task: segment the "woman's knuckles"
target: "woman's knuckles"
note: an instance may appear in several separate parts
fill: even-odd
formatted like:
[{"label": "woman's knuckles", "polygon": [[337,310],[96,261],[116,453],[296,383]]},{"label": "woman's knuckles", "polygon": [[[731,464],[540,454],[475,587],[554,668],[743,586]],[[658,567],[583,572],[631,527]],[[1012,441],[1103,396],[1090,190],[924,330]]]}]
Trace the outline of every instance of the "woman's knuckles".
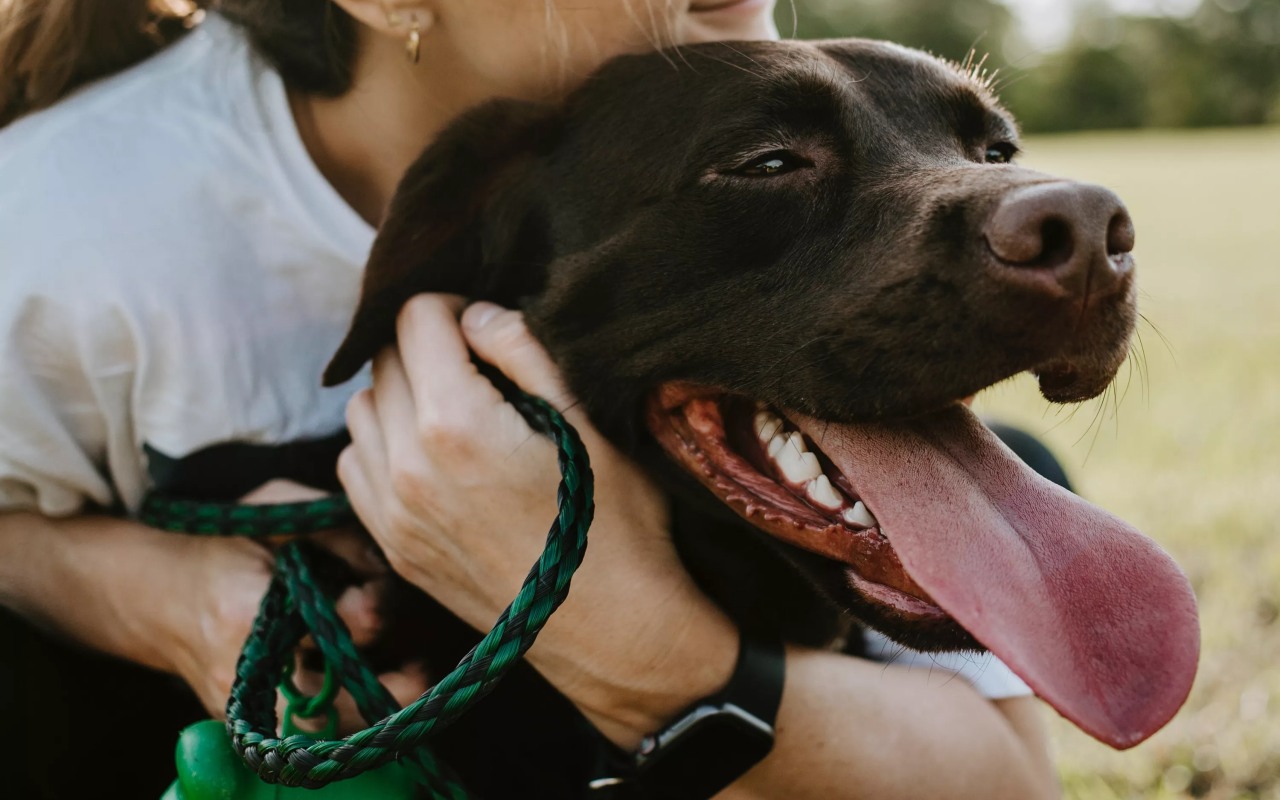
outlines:
[{"label": "woman's knuckles", "polygon": [[412,518],[414,512],[419,510],[433,486],[430,472],[418,464],[393,463],[388,467],[387,482],[396,501],[393,506],[382,509],[387,516],[388,524],[398,527],[401,523],[401,518],[405,516]]},{"label": "woman's knuckles", "polygon": [[434,461],[452,467],[462,466],[475,459],[478,453],[478,437],[484,436],[484,427],[480,420],[473,420],[470,414],[446,417],[433,414],[419,418],[416,428],[417,440],[424,454]]}]

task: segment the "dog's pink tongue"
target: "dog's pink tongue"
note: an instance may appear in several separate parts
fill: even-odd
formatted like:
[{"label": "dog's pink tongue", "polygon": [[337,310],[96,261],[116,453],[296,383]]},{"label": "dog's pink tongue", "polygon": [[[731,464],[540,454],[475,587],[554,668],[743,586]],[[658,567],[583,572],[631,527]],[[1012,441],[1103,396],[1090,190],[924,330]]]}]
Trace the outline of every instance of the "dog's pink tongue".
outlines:
[{"label": "dog's pink tongue", "polygon": [[838,426],[802,418],[796,421],[850,480],[878,520],[909,575],[955,620],[1009,665],[1037,694],[1085,731],[1118,749],[1135,745],[1163,726],[1183,703],[1191,687],[1198,661],[1199,631],[1194,595],[1183,573],[1156,544],[1119,519],[1043,479],[1027,467],[966,409],[960,406],[925,418],[902,423]]}]

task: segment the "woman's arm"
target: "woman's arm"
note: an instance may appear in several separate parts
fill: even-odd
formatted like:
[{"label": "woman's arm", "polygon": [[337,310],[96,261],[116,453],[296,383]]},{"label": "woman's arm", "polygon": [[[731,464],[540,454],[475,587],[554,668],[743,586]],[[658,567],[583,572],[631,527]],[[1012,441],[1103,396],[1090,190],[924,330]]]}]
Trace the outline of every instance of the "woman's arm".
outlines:
[{"label": "woman's arm", "polygon": [[[160,531],[128,520],[102,516],[51,518],[28,512],[0,513],[0,604],[42,627],[92,649],[181,677],[194,691],[211,716],[223,716],[239,655],[271,577],[274,562],[270,550],[247,538],[188,536]],[[336,603],[357,644],[369,644],[378,634],[377,581],[385,566],[365,556],[368,540],[343,530],[316,535],[324,546],[346,560],[370,582],[347,589]],[[379,676],[396,697],[405,703],[426,689],[425,677],[412,668]],[[345,730],[358,729],[362,723],[349,695],[343,694],[336,705]],[[301,670],[296,678],[304,689],[319,685],[321,677]],[[278,500],[296,499],[288,487]],[[256,499],[266,502],[274,499],[268,494]]]},{"label": "woman's arm", "polygon": [[[529,335],[519,314],[484,305],[470,308],[458,328],[459,299],[425,295],[410,302],[398,320],[399,355],[388,350],[374,362],[374,389],[357,395],[347,413],[354,443],[341,457],[338,470],[362,518],[399,573],[427,591],[473,626],[486,630],[515,592],[541,548],[546,524],[555,512],[554,449],[531,430],[468,360],[468,345],[522,387],[559,405],[585,439],[596,475],[597,516],[585,559],[567,599],[528,654],[530,662],[616,744],[629,749],[692,702],[712,694],[727,682],[736,656],[737,634],[725,616],[694,586],[669,540],[665,502],[642,473],[592,429],[580,408],[572,407],[546,354]],[[723,797],[1041,798],[1055,794],[1055,782],[1029,700],[990,704],[960,680],[929,683],[928,671],[887,666],[830,653],[791,649],[774,753],[727,791]]]},{"label": "woman's arm", "polygon": [[158,531],[130,521],[100,515],[53,519],[33,513],[13,512],[0,515],[0,602],[35,623],[93,649],[158,670],[183,675],[210,709],[222,709],[234,670],[234,659],[270,578],[272,560],[268,551],[248,540],[187,537]]},{"label": "woman's arm", "polygon": [[[775,749],[765,760],[717,797],[723,800],[750,800],[770,798],[918,798],[1034,800],[1059,796],[1035,699],[1027,697],[991,702],[983,698],[962,680],[944,680],[926,670],[909,670],[827,652],[794,648],[788,651],[787,678],[776,730]],[[634,730],[625,739],[634,741]]]}]

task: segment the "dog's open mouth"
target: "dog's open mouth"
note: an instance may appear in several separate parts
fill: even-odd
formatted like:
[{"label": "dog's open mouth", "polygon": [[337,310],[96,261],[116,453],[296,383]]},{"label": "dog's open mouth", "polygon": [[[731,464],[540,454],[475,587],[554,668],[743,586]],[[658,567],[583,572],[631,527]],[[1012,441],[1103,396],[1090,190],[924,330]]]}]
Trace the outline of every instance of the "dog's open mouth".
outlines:
[{"label": "dog's open mouth", "polygon": [[665,451],[733,510],[766,533],[841,564],[866,621],[919,647],[937,633],[935,648],[963,647],[949,629],[960,629],[998,655],[1044,699],[1087,732],[1116,747],[1133,746],[1161,727],[1181,707],[1195,675],[1199,636],[1194,597],[1182,572],[1154,543],[1122,521],[1033,473],[962,406],[910,420],[858,424],[836,423],[758,404],[750,399],[680,382],[661,386],[649,400],[648,424]]},{"label": "dog's open mouth", "polygon": [[947,615],[906,572],[873,512],[849,479],[815,443],[779,412],[743,398],[672,385],[667,388],[660,403],[659,437],[668,450],[677,449],[696,464],[705,485],[757,527],[789,543],[844,565],[847,581],[856,592],[897,620],[920,623],[947,620]]}]

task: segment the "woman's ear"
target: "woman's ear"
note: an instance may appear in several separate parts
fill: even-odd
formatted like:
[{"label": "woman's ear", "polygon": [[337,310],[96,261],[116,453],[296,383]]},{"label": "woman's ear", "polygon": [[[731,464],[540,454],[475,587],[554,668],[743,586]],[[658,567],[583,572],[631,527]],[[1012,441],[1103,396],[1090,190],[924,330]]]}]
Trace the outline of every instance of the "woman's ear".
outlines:
[{"label": "woman's ear", "polygon": [[508,304],[537,290],[543,282],[548,245],[538,209],[540,192],[536,178],[539,156],[558,133],[559,112],[551,107],[512,100],[496,100],[460,116],[403,176],[375,241],[364,275],[362,294],[348,335],[324,373],[324,385],[334,385],[350,379],[378,350],[394,341],[396,316],[406,300],[421,292],[451,293]]},{"label": "woman's ear", "polygon": [[435,13],[431,3],[420,0],[332,0],[335,4],[362,25],[379,34],[395,37],[403,37],[416,26],[421,34],[426,32],[435,21]]}]

